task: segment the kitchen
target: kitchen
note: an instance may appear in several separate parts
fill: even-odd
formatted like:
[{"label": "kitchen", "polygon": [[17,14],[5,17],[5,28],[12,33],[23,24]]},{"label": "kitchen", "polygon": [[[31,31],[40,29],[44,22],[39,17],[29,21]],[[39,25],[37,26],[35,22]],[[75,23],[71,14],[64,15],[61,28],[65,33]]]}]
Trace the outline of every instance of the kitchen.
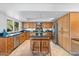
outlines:
[{"label": "kitchen", "polygon": [[[69,4],[30,4],[32,3],[26,4],[21,4],[23,3],[19,4],[15,3],[16,4],[8,4],[2,3],[4,4],[0,4],[0,7],[3,6],[2,8],[5,9],[0,11],[0,56],[70,56],[74,55],[75,56],[79,55],[79,43],[78,39],[79,35],[79,27],[78,29],[79,23],[79,12],[77,11],[71,11],[68,9],[66,11],[66,8],[72,8],[71,7],[72,5],[74,6],[78,6],[79,4],[71,4],[71,5]],[[52,9],[51,10],[52,6],[57,6],[56,8],[60,6],[62,9],[63,10],[58,9],[54,10],[56,9]],[[64,11],[64,7],[60,5],[64,5],[66,7],[65,9]],[[11,6],[13,6],[13,7],[10,11]],[[18,7],[21,6],[23,7]],[[68,6],[70,7],[67,7]],[[74,10],[74,7],[73,8]]]}]

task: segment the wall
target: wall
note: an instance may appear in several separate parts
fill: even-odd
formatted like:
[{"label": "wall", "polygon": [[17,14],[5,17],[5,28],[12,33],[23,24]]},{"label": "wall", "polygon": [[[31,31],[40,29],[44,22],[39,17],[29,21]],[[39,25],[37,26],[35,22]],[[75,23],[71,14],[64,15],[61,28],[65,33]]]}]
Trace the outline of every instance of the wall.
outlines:
[{"label": "wall", "polygon": [[[5,14],[2,12],[0,12],[0,33],[2,33],[4,29],[7,31],[7,19],[13,20],[16,21],[16,19],[9,17]],[[19,30],[21,30],[21,26],[22,28],[21,23],[20,21],[20,23],[19,27],[20,25]],[[14,30],[13,29],[13,31],[14,31]]]},{"label": "wall", "polygon": [[2,33],[5,28],[6,31],[7,27],[7,18],[4,13],[0,12],[0,33]]}]

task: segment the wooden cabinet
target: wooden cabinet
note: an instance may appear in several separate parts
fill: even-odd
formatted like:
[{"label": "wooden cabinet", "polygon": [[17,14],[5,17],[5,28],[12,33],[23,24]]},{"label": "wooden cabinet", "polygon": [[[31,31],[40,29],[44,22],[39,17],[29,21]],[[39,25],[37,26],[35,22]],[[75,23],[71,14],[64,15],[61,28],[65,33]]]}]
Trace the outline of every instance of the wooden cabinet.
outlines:
[{"label": "wooden cabinet", "polygon": [[30,32],[23,32],[20,34],[20,38],[18,39],[20,39],[20,43],[22,43],[26,40],[30,39]]},{"label": "wooden cabinet", "polygon": [[31,43],[32,52],[35,53],[40,53],[40,40],[32,40]]},{"label": "wooden cabinet", "polygon": [[61,18],[63,17],[59,18],[58,23],[58,43],[62,48],[63,46],[62,47],[63,43],[63,18]]},{"label": "wooden cabinet", "polygon": [[36,28],[36,22],[24,22],[23,21],[22,26],[23,29],[32,28]]},{"label": "wooden cabinet", "polygon": [[70,52],[70,42],[71,44],[70,37],[70,25],[69,21],[70,23],[69,14],[67,14],[58,19],[58,44],[66,50]]},{"label": "wooden cabinet", "polygon": [[0,55],[8,55],[17,47],[26,40],[29,39],[30,33],[31,32],[22,32],[21,34],[14,36],[4,37],[0,37]]},{"label": "wooden cabinet", "polygon": [[7,40],[5,42],[5,48],[7,55],[11,53],[13,50],[14,43],[13,45],[14,38],[12,37],[8,37],[5,39],[3,40]]},{"label": "wooden cabinet", "polygon": [[71,27],[71,35],[72,37],[76,37],[79,38],[79,11],[78,13],[76,12],[72,12],[74,13],[70,13],[70,17],[71,21],[70,19],[71,25],[70,24]]},{"label": "wooden cabinet", "polygon": [[42,25],[43,28],[52,28],[53,24],[52,22],[43,22]]},{"label": "wooden cabinet", "polygon": [[43,35],[47,35],[49,38],[50,39],[54,38],[53,37],[53,33],[51,32],[43,32]]},{"label": "wooden cabinet", "polygon": [[47,32],[47,35],[51,40],[53,36],[52,32]]},{"label": "wooden cabinet", "polygon": [[[77,47],[79,45],[77,44],[77,46],[76,46],[76,43],[74,44],[72,40],[73,40],[74,37],[76,41],[76,38],[79,38],[79,27],[78,26],[79,26],[79,13],[78,12],[70,12],[70,13],[68,13],[65,15],[59,18],[57,22],[58,22],[58,43],[62,47],[67,51],[72,54],[76,53],[77,54],[76,51],[77,50],[77,52],[79,52],[78,50],[79,48]],[[75,48],[78,48],[75,50]],[[74,48],[74,47],[76,47]],[[74,49],[73,48],[74,48]],[[79,54],[79,53],[78,53]]]},{"label": "wooden cabinet", "polygon": [[30,38],[31,32],[26,32],[27,34],[27,36],[25,36],[28,41]]},{"label": "wooden cabinet", "polygon": [[20,43],[23,43],[27,38],[27,33],[26,32],[22,32],[20,35]]},{"label": "wooden cabinet", "polygon": [[[37,22],[22,22],[22,27],[23,29],[32,28],[36,28],[36,26]],[[52,22],[42,22],[42,27],[45,28],[52,28],[53,24]]]},{"label": "wooden cabinet", "polygon": [[14,35],[14,49],[20,45],[20,35],[16,35],[15,37]]},{"label": "wooden cabinet", "polygon": [[7,55],[11,53],[13,49],[13,39],[14,41],[13,37],[6,37],[8,38],[4,37],[0,37],[0,55]]},{"label": "wooden cabinet", "polygon": [[3,55],[5,50],[5,47],[4,40],[1,36],[0,39],[0,55]]}]

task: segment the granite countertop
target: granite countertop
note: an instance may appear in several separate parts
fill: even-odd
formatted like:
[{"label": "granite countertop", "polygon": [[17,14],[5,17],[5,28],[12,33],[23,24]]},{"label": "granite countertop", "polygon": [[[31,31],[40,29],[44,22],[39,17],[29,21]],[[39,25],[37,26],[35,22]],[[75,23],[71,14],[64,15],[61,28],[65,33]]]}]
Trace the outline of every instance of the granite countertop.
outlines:
[{"label": "granite countertop", "polygon": [[4,37],[4,38],[12,36],[14,37],[22,33],[23,32],[30,32],[27,30],[22,30],[17,32],[11,33],[9,33],[5,32],[8,34],[4,35],[2,35],[4,34],[0,35],[0,37]]},{"label": "granite countertop", "polygon": [[29,38],[34,39],[48,39],[50,38],[46,35],[40,36],[33,35]]},{"label": "granite countertop", "polygon": [[7,37],[10,36],[16,36],[20,34],[21,34],[21,32],[17,32],[15,33],[6,35]]}]

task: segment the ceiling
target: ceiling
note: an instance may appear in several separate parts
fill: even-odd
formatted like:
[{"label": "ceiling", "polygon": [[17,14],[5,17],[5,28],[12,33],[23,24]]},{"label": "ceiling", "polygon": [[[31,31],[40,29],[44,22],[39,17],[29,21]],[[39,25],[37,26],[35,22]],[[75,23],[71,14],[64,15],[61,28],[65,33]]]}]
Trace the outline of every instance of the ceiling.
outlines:
[{"label": "ceiling", "polygon": [[55,21],[56,18],[61,16],[70,11],[79,11],[79,4],[77,3],[0,3],[0,11],[5,13],[6,15],[17,19],[21,21],[26,21],[31,20],[38,21],[49,20],[47,19],[52,20],[54,19]]}]

